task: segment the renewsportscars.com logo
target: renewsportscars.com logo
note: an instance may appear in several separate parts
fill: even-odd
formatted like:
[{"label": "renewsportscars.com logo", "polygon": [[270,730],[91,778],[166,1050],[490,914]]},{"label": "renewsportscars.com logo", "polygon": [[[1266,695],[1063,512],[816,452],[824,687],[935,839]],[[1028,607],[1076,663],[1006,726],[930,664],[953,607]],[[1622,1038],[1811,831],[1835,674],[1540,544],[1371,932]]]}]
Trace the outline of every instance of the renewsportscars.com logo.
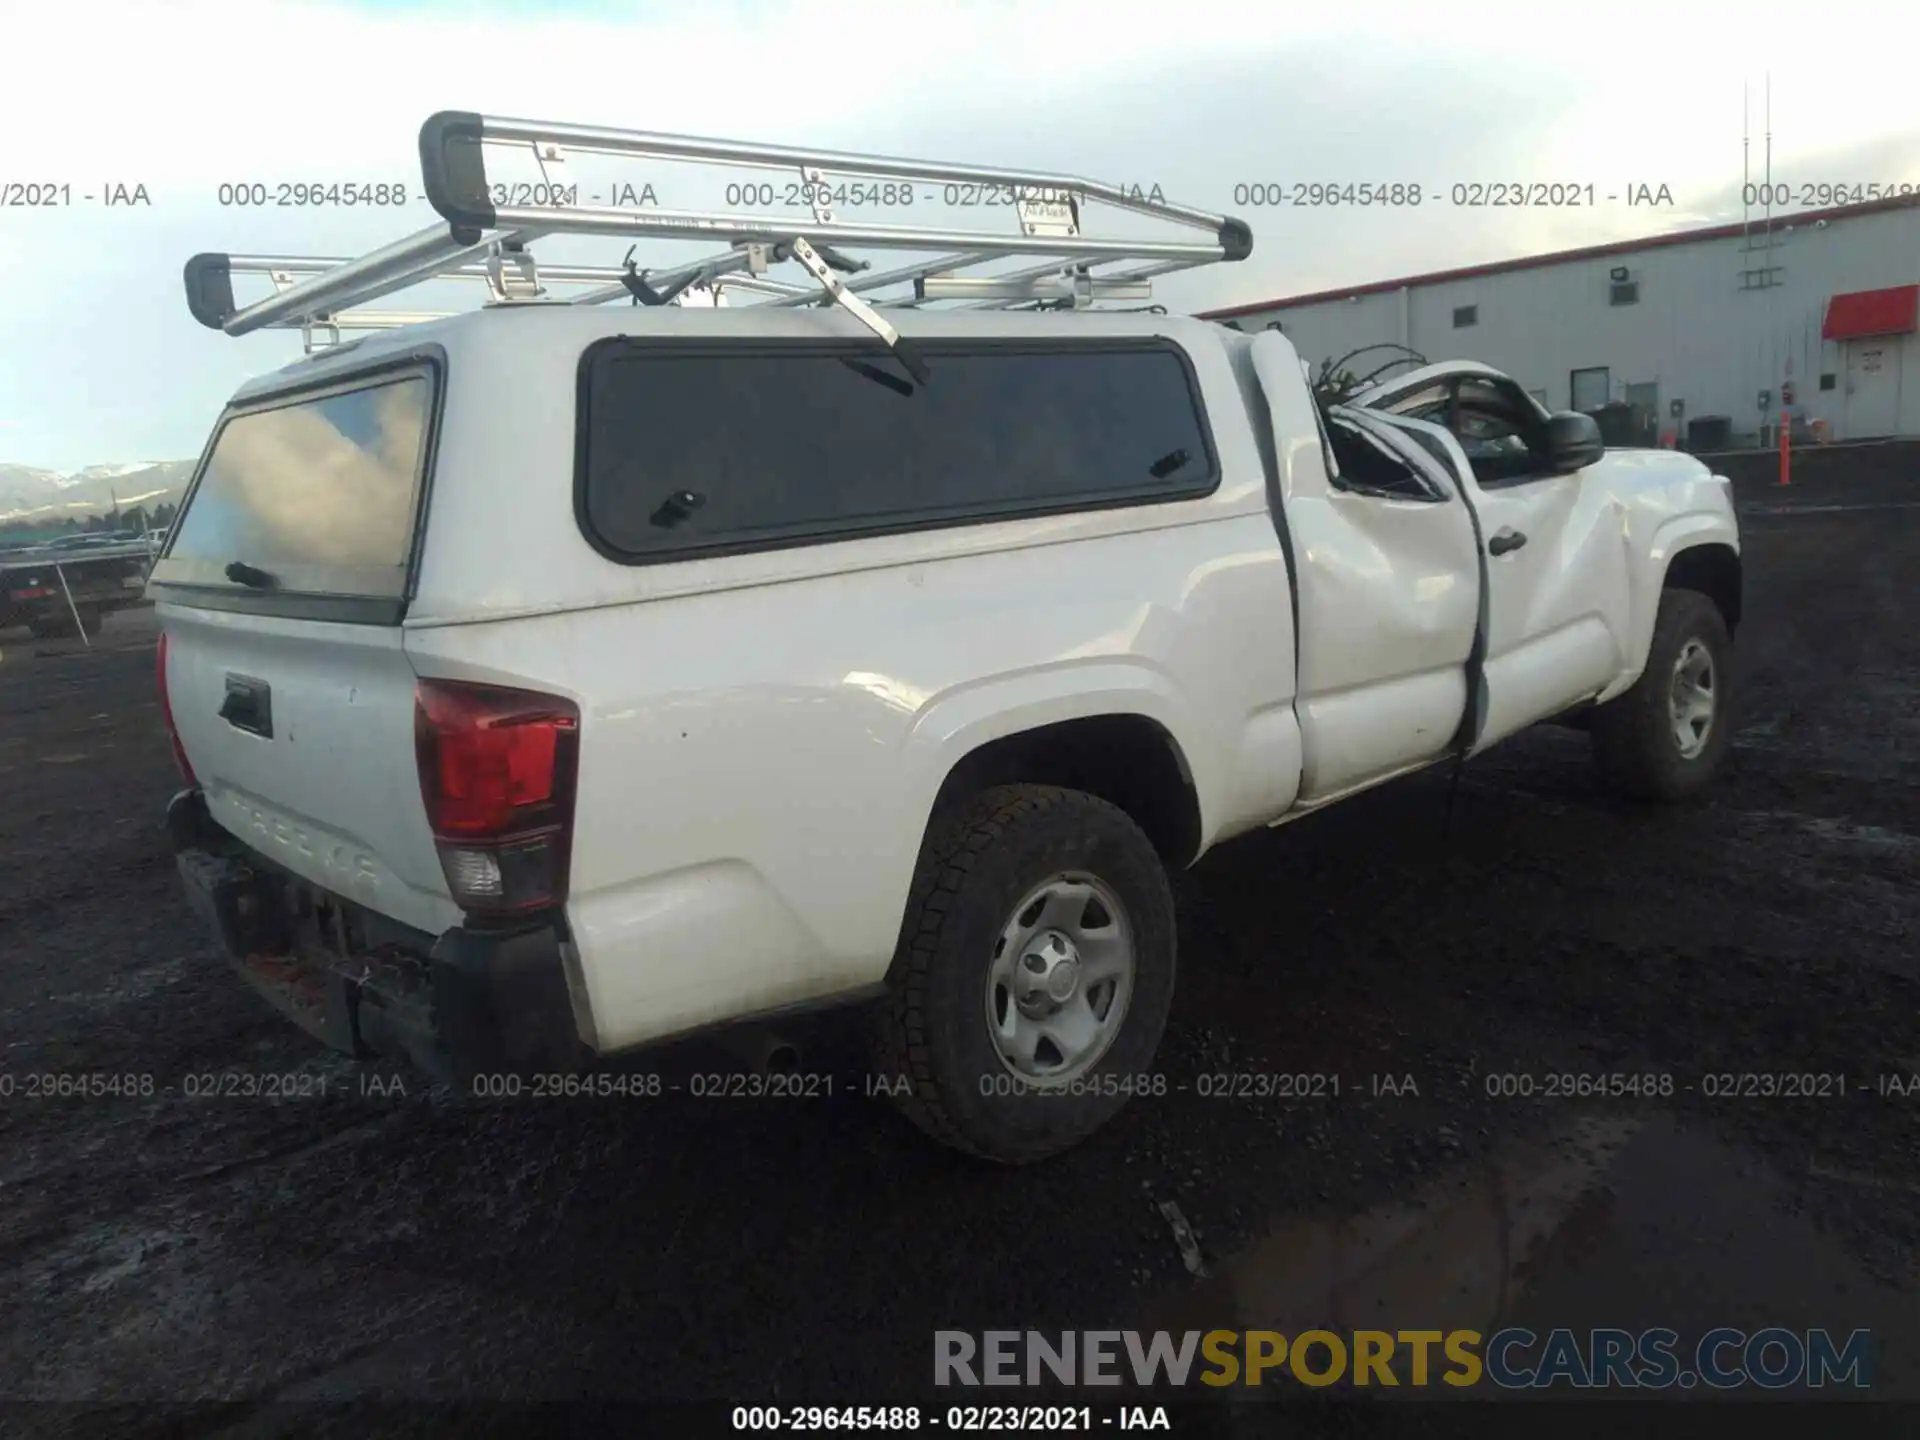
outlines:
[{"label": "renewsportscars.com logo", "polygon": [[1511,1326],[1486,1335],[1472,1330],[1306,1330],[1291,1336],[1275,1331],[1137,1332],[936,1331],[935,1384],[942,1387],[1006,1386],[1253,1386],[1287,1380],[1315,1388],[1346,1382],[1372,1387],[1623,1388],[1643,1389],[1841,1387],[1863,1390],[1871,1386],[1872,1332],[1855,1329],[1841,1341],[1823,1329],[1710,1329],[1689,1346],[1671,1329],[1536,1332]]}]

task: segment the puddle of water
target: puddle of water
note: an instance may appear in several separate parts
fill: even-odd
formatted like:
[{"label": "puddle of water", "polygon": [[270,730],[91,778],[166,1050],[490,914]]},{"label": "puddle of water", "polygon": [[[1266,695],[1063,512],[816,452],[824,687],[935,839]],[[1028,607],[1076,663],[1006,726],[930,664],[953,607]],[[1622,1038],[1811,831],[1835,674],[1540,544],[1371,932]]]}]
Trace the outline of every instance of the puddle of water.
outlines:
[{"label": "puddle of water", "polygon": [[1510,1308],[1534,1257],[1590,1197],[1603,1195],[1602,1176],[1641,1125],[1640,1120],[1583,1120],[1532,1152],[1505,1161],[1460,1169],[1409,1199],[1357,1216],[1291,1216],[1280,1221],[1259,1245],[1218,1267],[1216,1278],[1189,1291],[1155,1329],[1259,1328],[1293,1332],[1308,1328],[1481,1329]]},{"label": "puddle of water", "polygon": [[1906,501],[1818,504],[1764,504],[1741,507],[1739,513],[1743,519],[1748,516],[1778,517],[1801,515],[1866,512],[1920,508],[1920,502]]},{"label": "puddle of water", "polygon": [[1844,822],[1819,819],[1811,819],[1804,822],[1806,829],[1819,837],[1837,843],[1893,853],[1909,853],[1920,849],[1920,837],[1914,836],[1877,826],[1852,825]]},{"label": "puddle of water", "polygon": [[1747,750],[1781,750],[1788,747],[1782,731],[1783,716],[1774,715],[1764,720],[1748,724],[1736,730],[1731,742],[1733,748]]},{"label": "puddle of water", "polygon": [[[1799,1193],[1768,1166],[1661,1112],[1641,1117],[1584,1117],[1523,1148],[1454,1170],[1417,1193],[1356,1216],[1282,1216],[1263,1239],[1239,1255],[1212,1262],[1209,1278],[1155,1304],[1139,1328],[1175,1331],[1243,1330],[1473,1330],[1485,1335],[1509,1325],[1534,1331],[1667,1328],[1679,1332],[1681,1353],[1711,1329],[1825,1329],[1840,1341],[1857,1328],[1873,1331],[1877,1354],[1871,1396],[1919,1398],[1914,1357],[1920,1354],[1920,1311],[1912,1293],[1877,1282],[1821,1224],[1816,1192]],[[1744,1389],[1731,1394],[1753,1399],[1768,1393]]]},{"label": "puddle of water", "polygon": [[103,988],[90,991],[61,993],[48,997],[51,1003],[83,1006],[89,1008],[107,1008],[148,999],[161,990],[180,981],[188,972],[185,958],[176,957],[109,978]]},{"label": "puddle of water", "polygon": [[1766,810],[1729,812],[1746,819],[1772,823],[1784,823],[1831,844],[1884,854],[1904,854],[1920,851],[1920,837],[1878,826],[1854,824],[1849,821],[1807,816],[1791,811]]}]

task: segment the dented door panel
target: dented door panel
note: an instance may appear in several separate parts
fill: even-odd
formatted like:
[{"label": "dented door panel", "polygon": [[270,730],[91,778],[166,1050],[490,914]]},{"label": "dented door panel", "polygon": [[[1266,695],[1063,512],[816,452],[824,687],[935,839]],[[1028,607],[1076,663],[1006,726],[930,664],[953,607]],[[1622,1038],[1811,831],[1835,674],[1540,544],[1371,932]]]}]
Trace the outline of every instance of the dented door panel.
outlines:
[{"label": "dented door panel", "polygon": [[[1297,574],[1299,641],[1298,713],[1304,750],[1300,804],[1313,804],[1443,755],[1458,731],[1468,698],[1467,670],[1479,615],[1479,573],[1471,518],[1458,497],[1424,501],[1389,498],[1342,487],[1322,447],[1301,445],[1283,450],[1282,499]],[[1257,337],[1251,349],[1278,435],[1315,433],[1316,425],[1291,346],[1281,337]],[[1343,420],[1449,491],[1432,461],[1364,415]]]},{"label": "dented door panel", "polygon": [[1591,482],[1586,471],[1501,488],[1479,490],[1474,502],[1489,539],[1505,531],[1527,535],[1527,544],[1489,560],[1489,622],[1486,665],[1487,710],[1474,748],[1483,748],[1532,723],[1600,694],[1628,664],[1626,625],[1629,608],[1629,547],[1623,506]]},{"label": "dented door panel", "polygon": [[1445,453],[1460,490],[1476,517],[1485,584],[1484,639],[1471,751],[1478,752],[1525,727],[1599,695],[1632,665],[1629,621],[1632,542],[1625,503],[1607,478],[1614,456],[1574,473],[1488,486],[1479,483],[1455,435],[1428,422],[1374,413],[1375,422],[1420,438],[1428,449]]}]

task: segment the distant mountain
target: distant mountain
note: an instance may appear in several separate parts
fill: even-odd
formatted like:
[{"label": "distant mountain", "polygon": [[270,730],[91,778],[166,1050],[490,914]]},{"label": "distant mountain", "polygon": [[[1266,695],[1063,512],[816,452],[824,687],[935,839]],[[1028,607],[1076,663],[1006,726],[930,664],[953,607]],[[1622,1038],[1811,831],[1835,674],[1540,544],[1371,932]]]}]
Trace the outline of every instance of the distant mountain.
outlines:
[{"label": "distant mountain", "polygon": [[81,519],[110,509],[116,497],[122,506],[138,504],[150,508],[168,499],[178,503],[196,462],[192,460],[93,465],[74,472],[60,472],[0,463],[0,522],[52,520],[70,517]]}]

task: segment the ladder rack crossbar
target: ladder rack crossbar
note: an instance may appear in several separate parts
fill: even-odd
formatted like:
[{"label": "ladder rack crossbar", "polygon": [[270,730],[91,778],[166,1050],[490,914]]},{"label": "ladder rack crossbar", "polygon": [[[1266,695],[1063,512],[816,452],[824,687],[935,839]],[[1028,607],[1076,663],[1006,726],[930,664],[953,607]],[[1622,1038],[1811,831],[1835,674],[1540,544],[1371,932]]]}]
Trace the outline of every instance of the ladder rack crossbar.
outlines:
[{"label": "ladder rack crossbar", "polygon": [[337,316],[313,321],[283,321],[266,328],[296,331],[325,328],[347,331],[363,330],[370,331],[398,328],[450,318],[458,312],[422,312],[375,310],[353,310]]},{"label": "ladder rack crossbar", "polygon": [[[864,276],[847,282],[847,288],[854,292],[864,294],[898,284],[908,284],[931,275],[945,273],[1000,258],[1000,252],[994,251],[958,252],[936,259]],[[777,306],[789,308],[815,302],[816,296],[810,295],[798,298],[769,302]]]},{"label": "ladder rack crossbar", "polygon": [[[1110,272],[1096,277],[1098,281],[1112,285],[1140,282],[1148,282],[1157,277],[1193,267],[1196,262],[1178,261],[1163,261]],[[1019,299],[992,299],[960,307],[968,309],[1004,309],[1027,303],[1027,297]],[[1037,281],[1041,276],[1035,275]]]},{"label": "ladder rack crossbar", "polygon": [[885,156],[487,116],[466,112],[440,112],[426,120],[419,137],[422,168],[430,202],[451,224],[483,228],[496,223],[485,178],[482,147],[487,144],[531,147],[546,143],[579,153],[788,170],[816,169],[835,175],[981,185],[1012,190],[1061,191],[1218,233],[1227,220],[1222,215],[1145,198],[1121,187],[1057,172],[964,165]]},{"label": "ladder rack crossbar", "polygon": [[[348,258],[232,255],[227,258],[233,273],[308,275],[325,274],[351,262]],[[539,273],[541,280],[559,283],[616,283],[623,272],[619,267],[557,265],[541,263]],[[469,262],[436,271],[432,278],[487,281],[490,275],[485,264]]]},{"label": "ladder rack crossbar", "polygon": [[1219,241],[1179,241],[999,234],[981,231],[897,225],[823,223],[792,216],[762,216],[595,207],[501,207],[497,212],[502,228],[578,235],[666,239],[724,239],[729,241],[773,243],[799,238],[836,245],[895,250],[945,249],[988,242],[1003,253],[1182,258],[1213,262],[1227,257]]}]

